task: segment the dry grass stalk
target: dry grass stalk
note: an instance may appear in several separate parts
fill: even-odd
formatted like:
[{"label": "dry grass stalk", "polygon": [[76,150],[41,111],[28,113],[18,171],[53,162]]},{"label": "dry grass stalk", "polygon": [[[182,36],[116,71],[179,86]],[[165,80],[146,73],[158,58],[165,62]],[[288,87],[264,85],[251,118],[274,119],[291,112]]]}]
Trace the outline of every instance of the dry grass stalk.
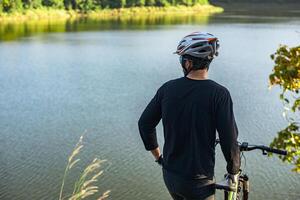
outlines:
[{"label": "dry grass stalk", "polygon": [[[64,174],[61,187],[59,198],[59,200],[63,200],[67,198],[69,200],[81,200],[87,197],[94,195],[99,192],[98,186],[94,185],[98,181],[98,177],[103,173],[103,171],[99,169],[101,168],[101,164],[107,160],[101,160],[97,158],[94,159],[83,171],[81,175],[74,185],[74,189],[72,194],[64,197],[63,192],[66,178],[71,168],[72,168],[81,160],[76,158],[75,158],[80,152],[82,150],[83,146],[83,136],[81,136],[78,143],[76,145],[71,155],[69,156],[67,165]],[[98,200],[103,200],[108,197],[108,195],[110,191],[109,190],[105,192],[104,192],[101,197],[98,198]]]}]

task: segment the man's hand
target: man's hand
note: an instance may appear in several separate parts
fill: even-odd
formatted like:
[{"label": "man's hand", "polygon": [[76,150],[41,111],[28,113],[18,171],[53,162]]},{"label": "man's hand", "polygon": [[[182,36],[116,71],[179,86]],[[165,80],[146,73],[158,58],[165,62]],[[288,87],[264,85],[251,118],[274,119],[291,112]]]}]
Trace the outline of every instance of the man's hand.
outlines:
[{"label": "man's hand", "polygon": [[158,160],[161,155],[159,147],[156,148],[152,150],[151,151],[152,155],[153,155],[155,160]]},{"label": "man's hand", "polygon": [[229,185],[230,189],[233,189],[231,190],[236,191],[237,189],[238,184],[239,174],[234,174],[236,175],[228,173],[225,178]]},{"label": "man's hand", "polygon": [[234,175],[229,173],[225,175],[225,179],[222,181],[216,184],[218,189],[223,189],[227,191],[232,191],[236,192],[238,187],[238,184],[239,174]]},{"label": "man's hand", "polygon": [[160,152],[160,150],[158,146],[156,149],[151,150],[151,152],[155,159],[155,163],[156,162],[160,165],[162,165],[163,160],[162,155]]},{"label": "man's hand", "polygon": [[163,158],[161,154],[160,157],[156,160],[154,161],[157,162],[161,167],[163,163]]}]

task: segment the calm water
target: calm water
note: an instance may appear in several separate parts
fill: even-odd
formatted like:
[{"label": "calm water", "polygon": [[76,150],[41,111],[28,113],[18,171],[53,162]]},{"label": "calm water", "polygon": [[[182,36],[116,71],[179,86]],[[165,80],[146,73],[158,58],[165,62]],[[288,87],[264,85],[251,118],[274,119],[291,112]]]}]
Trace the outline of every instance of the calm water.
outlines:
[{"label": "calm water", "polygon": [[[269,144],[277,131],[287,125],[281,116],[282,106],[278,98],[279,89],[268,90],[268,76],[273,68],[270,56],[280,44],[297,45],[300,39],[299,28],[300,22],[298,17],[274,17],[237,16],[223,15],[211,17],[190,16],[132,20],[96,21],[85,20],[49,24],[45,22],[13,25],[9,24],[0,24],[0,95],[0,167],[0,199],[7,200],[23,199],[49,200],[58,198],[61,180],[67,157],[80,136],[85,132],[85,146],[81,156],[81,164],[87,163],[95,157],[108,160],[103,167],[105,173],[100,179],[100,188],[104,191],[108,189],[112,190],[110,199],[139,200],[163,200],[170,199],[161,177],[161,170],[154,162],[149,153],[145,151],[137,130],[137,121],[142,111],[159,86],[166,81],[182,76],[177,56],[172,54],[179,40],[186,34],[196,30],[212,32],[220,38],[221,46],[220,55],[213,63],[210,70],[210,77],[230,89],[234,103],[236,118],[240,133],[240,140],[258,144]],[[275,157],[263,157],[260,152],[247,153],[246,169],[251,181],[251,199],[294,200],[299,199],[300,176],[290,172],[291,166],[284,164]],[[225,163],[221,152],[218,147],[216,169],[216,177],[220,180],[225,170]],[[71,186],[71,183],[78,174],[78,169],[74,169],[66,184]],[[163,145],[162,127],[158,126],[158,135],[161,146]]]}]

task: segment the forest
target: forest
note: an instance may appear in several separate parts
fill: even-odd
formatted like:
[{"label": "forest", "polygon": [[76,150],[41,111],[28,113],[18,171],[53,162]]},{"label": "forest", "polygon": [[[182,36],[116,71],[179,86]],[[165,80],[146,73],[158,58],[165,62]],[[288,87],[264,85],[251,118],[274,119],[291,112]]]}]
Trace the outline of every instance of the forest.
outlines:
[{"label": "forest", "polygon": [[147,6],[163,7],[183,5],[184,6],[191,6],[199,4],[202,5],[209,4],[208,0],[0,0],[0,13],[20,12],[24,10],[46,8],[48,8],[69,10],[88,11],[106,9],[136,7],[143,7]]}]

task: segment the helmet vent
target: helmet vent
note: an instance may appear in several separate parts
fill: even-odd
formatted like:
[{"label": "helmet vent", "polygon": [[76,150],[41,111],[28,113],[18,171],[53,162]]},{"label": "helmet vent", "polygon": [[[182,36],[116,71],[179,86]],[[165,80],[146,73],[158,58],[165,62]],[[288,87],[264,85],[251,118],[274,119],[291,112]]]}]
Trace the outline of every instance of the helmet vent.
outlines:
[{"label": "helmet vent", "polygon": [[193,46],[190,48],[195,48],[203,46],[203,44],[197,44]]},{"label": "helmet vent", "polygon": [[192,40],[207,40],[204,38],[192,38]]},{"label": "helmet vent", "polygon": [[180,50],[184,48],[184,46],[182,46],[177,49]]}]

